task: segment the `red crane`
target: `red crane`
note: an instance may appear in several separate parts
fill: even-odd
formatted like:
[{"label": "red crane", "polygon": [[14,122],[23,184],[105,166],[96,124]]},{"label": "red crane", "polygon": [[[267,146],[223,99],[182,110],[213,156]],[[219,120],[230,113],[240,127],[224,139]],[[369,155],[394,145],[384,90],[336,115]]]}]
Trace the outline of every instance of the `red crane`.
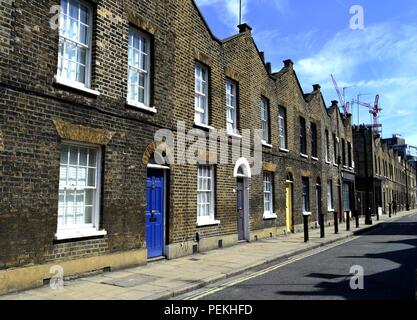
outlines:
[{"label": "red crane", "polygon": [[356,104],[360,105],[369,109],[369,113],[373,116],[373,123],[372,127],[373,131],[373,134],[375,138],[380,138],[382,134],[382,124],[380,124],[379,118],[379,114],[384,110],[380,107],[379,102],[380,97],[381,96],[377,95],[376,96],[373,108],[372,105],[368,103],[364,103],[357,100],[352,100],[352,104],[356,103]]},{"label": "red crane", "polygon": [[344,114],[346,115],[350,113],[350,103],[345,101],[345,97],[343,96],[335,79],[332,73],[331,76],[335,88],[339,98],[339,100],[342,105],[343,111],[344,109]]}]

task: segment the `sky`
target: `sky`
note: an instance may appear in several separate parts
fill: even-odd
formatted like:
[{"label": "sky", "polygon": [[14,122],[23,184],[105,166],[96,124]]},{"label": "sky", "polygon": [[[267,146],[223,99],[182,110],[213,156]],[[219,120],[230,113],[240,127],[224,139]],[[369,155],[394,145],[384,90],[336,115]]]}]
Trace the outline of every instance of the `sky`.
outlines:
[{"label": "sky", "polygon": [[[243,10],[243,21],[249,24],[253,29],[252,33],[260,51],[264,51],[266,60],[272,62],[273,71],[279,71],[283,66],[282,60],[291,59],[305,93],[312,91],[312,85],[318,83],[322,86],[322,91],[327,104],[332,100],[339,100],[331,79],[330,74],[334,75],[341,89],[345,88],[346,100],[351,101],[361,94],[360,101],[373,104],[378,93],[382,110],[380,117],[384,138],[388,138],[395,134],[401,134],[409,145],[417,145],[417,0],[382,1],[378,0],[242,0]],[[239,0],[195,0],[216,37],[223,39],[238,33],[237,26],[239,22]],[[369,124],[373,121],[367,108],[355,106],[352,109],[354,123]],[[357,11],[351,11],[356,4],[363,8],[363,26]]]}]

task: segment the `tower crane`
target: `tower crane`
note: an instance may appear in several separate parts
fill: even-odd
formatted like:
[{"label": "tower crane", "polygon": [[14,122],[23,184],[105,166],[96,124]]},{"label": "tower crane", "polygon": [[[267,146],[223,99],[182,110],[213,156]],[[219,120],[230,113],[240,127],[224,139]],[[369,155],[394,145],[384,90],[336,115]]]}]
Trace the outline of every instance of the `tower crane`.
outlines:
[{"label": "tower crane", "polygon": [[384,110],[380,107],[379,102],[380,98],[379,94],[377,94],[375,99],[374,106],[368,103],[364,103],[358,100],[354,100],[353,99],[352,104],[356,104],[360,105],[369,109],[369,113],[373,116],[373,126],[372,124],[373,134],[376,139],[377,138],[381,137],[382,131],[382,125],[379,120],[379,114]]},{"label": "tower crane", "polygon": [[345,101],[345,97],[342,95],[341,90],[340,90],[338,85],[332,73],[331,76],[335,88],[339,98],[339,100],[342,105],[344,112],[345,116],[346,115],[350,113],[350,103]]}]

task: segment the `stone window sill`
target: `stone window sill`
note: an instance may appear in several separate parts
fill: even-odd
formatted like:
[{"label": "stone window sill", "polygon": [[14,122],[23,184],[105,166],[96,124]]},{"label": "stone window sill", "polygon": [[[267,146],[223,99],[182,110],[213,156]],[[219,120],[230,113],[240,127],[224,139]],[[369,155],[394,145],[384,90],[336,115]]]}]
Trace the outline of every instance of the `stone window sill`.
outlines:
[{"label": "stone window sill", "polygon": [[273,145],[268,143],[264,141],[262,141],[263,148],[264,147],[272,149],[273,147]]},{"label": "stone window sill", "polygon": [[235,133],[229,132],[228,131],[228,136],[234,138],[242,139],[243,137],[240,135]]},{"label": "stone window sill", "polygon": [[264,213],[263,218],[264,220],[268,220],[277,219],[278,218],[277,214],[273,213],[266,212],[267,213]]},{"label": "stone window sill", "polygon": [[96,96],[96,97],[100,95],[100,92],[96,90],[91,89],[86,87],[82,84],[74,81],[68,80],[59,76],[55,75],[54,78],[54,83],[80,91]]},{"label": "stone window sill", "polygon": [[300,156],[304,158],[308,159],[308,155],[301,153],[300,152]]},{"label": "stone window sill", "polygon": [[90,237],[103,236],[107,235],[107,231],[105,230],[97,230],[93,228],[88,228],[84,229],[64,230],[58,230],[56,234],[55,235],[55,240],[65,240],[81,238],[86,238]]},{"label": "stone window sill", "polygon": [[197,227],[202,227],[213,226],[220,225],[221,223],[221,221],[217,220],[199,220],[201,221],[197,221]]},{"label": "stone window sill", "polygon": [[318,160],[319,162],[319,158],[315,157],[312,157],[312,160],[317,162]]},{"label": "stone window sill", "polygon": [[216,129],[215,128],[211,126],[205,124],[199,123],[194,123],[194,126],[198,127],[203,129],[212,131]]},{"label": "stone window sill", "polygon": [[142,103],[130,100],[127,100],[126,103],[129,106],[144,110],[149,112],[156,113],[157,113],[157,109],[154,107],[149,107]]},{"label": "stone window sill", "polygon": [[289,150],[284,148],[283,148],[278,149],[282,152],[287,153],[291,152]]}]

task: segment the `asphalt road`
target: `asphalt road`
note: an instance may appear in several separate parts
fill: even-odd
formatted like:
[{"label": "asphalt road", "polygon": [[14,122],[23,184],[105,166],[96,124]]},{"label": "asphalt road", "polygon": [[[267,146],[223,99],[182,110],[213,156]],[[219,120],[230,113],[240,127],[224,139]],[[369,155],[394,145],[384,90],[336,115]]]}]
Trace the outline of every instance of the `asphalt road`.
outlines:
[{"label": "asphalt road", "polygon": [[[415,295],[417,260],[417,215],[394,222],[382,225],[371,232],[352,241],[282,267],[267,273],[204,297],[201,300],[346,300],[377,300],[386,299],[415,300]],[[364,290],[352,290],[350,284],[352,276],[351,266],[362,266],[364,273]]]}]

